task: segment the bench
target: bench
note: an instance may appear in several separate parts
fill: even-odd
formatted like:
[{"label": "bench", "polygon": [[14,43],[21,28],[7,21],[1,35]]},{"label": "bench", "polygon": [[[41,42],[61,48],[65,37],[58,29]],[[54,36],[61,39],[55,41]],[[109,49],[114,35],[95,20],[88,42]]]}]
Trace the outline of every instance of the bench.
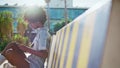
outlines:
[{"label": "bench", "polygon": [[48,60],[48,68],[120,68],[120,58],[119,60],[120,54],[120,15],[120,7],[117,6],[120,6],[120,0],[107,0],[105,1],[96,5],[96,6],[89,9],[84,13],[78,17],[69,24],[64,27],[58,31],[57,32],[55,36],[53,36],[53,39]]}]

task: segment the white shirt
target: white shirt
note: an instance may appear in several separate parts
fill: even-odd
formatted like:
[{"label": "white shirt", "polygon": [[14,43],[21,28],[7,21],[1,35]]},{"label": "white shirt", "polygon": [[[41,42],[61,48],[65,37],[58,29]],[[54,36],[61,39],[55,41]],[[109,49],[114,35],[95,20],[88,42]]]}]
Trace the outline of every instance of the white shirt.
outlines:
[{"label": "white shirt", "polygon": [[[43,50],[47,50],[47,49],[49,46],[48,40],[50,36],[47,29],[45,27],[36,29],[37,30],[37,34],[34,40],[33,39],[33,44],[34,44],[32,48],[33,49],[38,51]],[[30,62],[30,67],[33,68],[43,68],[44,66],[45,59],[42,58],[34,55],[32,53],[28,58],[28,59]]]},{"label": "white shirt", "polygon": [[33,41],[34,46],[33,47],[34,50],[46,50],[47,48],[47,40],[49,37],[49,33],[48,33],[46,28],[38,28],[37,30],[37,34],[34,40]]}]

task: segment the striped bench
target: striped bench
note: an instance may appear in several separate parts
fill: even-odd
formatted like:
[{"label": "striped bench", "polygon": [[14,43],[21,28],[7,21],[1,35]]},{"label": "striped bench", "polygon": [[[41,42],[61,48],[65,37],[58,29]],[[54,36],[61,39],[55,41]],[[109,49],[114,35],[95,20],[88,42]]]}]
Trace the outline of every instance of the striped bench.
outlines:
[{"label": "striped bench", "polygon": [[101,3],[98,3],[95,7],[91,8],[88,10],[83,14],[78,17],[69,24],[64,27],[58,31],[57,32],[55,36],[53,36],[53,39],[48,60],[48,68],[120,68],[120,46],[120,0],[116,0],[110,1],[112,0],[108,0]]}]

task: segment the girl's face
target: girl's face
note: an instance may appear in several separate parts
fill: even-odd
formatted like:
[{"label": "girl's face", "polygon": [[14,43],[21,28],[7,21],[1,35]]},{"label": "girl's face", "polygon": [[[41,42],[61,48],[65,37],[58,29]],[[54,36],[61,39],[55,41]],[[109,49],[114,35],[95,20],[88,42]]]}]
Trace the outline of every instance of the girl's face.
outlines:
[{"label": "girl's face", "polygon": [[35,29],[43,27],[43,25],[39,22],[33,22],[35,23],[32,22],[28,22],[31,28],[32,27],[34,29]]},{"label": "girl's face", "polygon": [[43,25],[39,22],[32,21],[26,20],[26,21],[29,25],[31,28],[36,29],[42,27]]},{"label": "girl's face", "polygon": [[38,28],[38,27],[37,23],[30,23],[29,21],[29,25],[34,29]]}]

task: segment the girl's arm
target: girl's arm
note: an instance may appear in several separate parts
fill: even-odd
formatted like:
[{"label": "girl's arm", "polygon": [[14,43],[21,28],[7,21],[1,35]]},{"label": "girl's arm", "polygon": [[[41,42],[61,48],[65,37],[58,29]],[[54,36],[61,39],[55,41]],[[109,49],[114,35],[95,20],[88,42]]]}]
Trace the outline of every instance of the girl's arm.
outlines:
[{"label": "girl's arm", "polygon": [[19,46],[20,49],[25,52],[28,52],[35,55],[40,57],[45,58],[48,56],[48,50],[43,50],[37,51],[32,49],[25,46]]}]

